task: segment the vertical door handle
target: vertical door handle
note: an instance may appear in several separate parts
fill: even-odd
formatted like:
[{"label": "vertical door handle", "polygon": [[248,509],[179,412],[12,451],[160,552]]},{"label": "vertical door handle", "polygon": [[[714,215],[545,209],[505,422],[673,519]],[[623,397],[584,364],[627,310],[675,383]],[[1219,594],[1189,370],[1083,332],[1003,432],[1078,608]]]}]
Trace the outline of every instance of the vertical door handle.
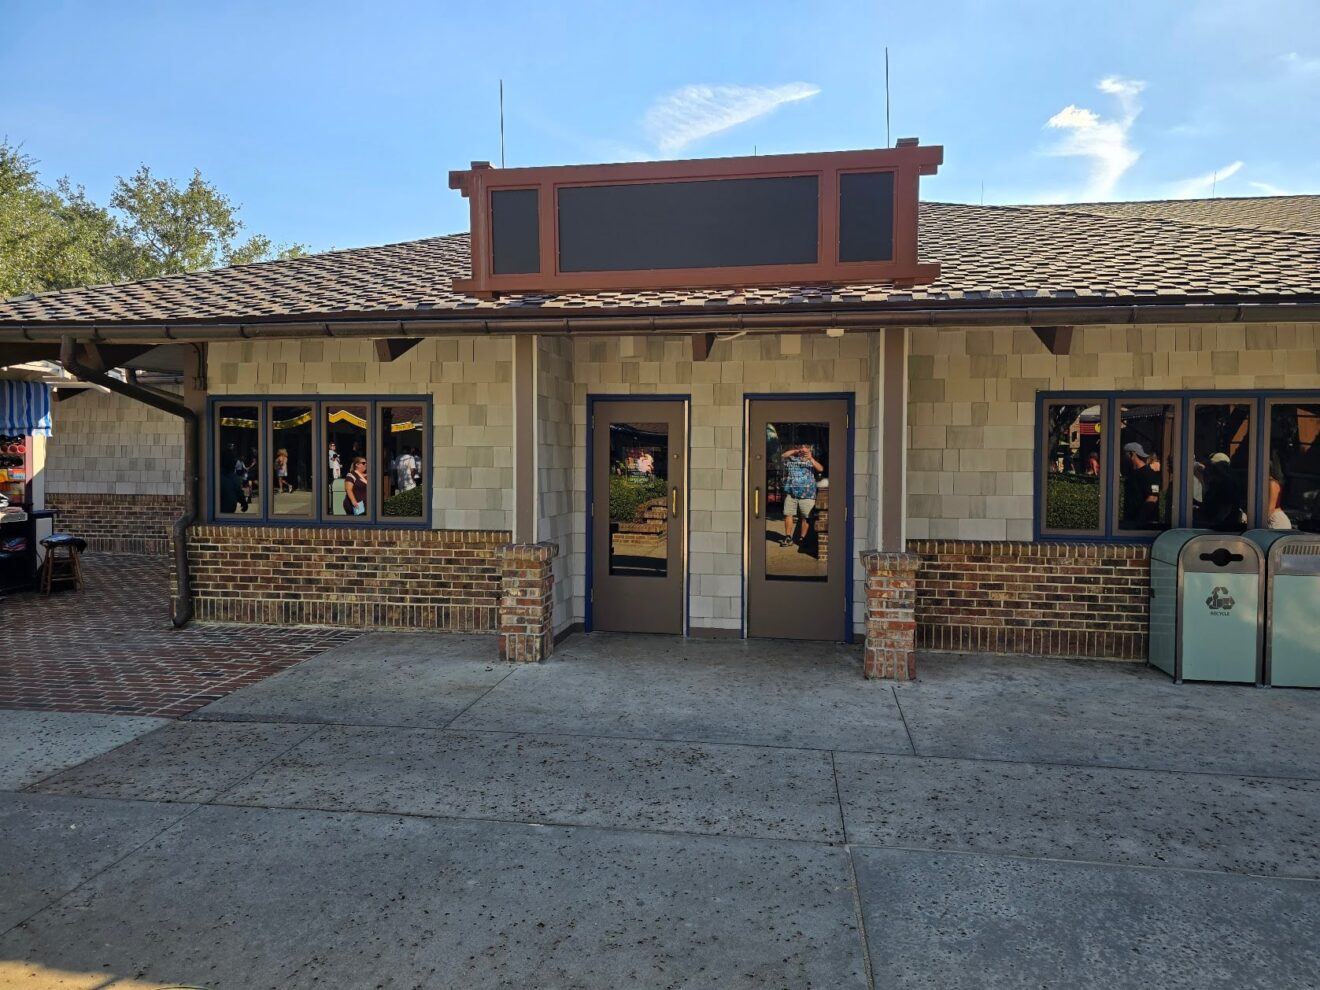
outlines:
[{"label": "vertical door handle", "polygon": [[675,486],[671,491],[671,516],[676,518],[678,514],[678,490]]},{"label": "vertical door handle", "polygon": [[759,486],[754,489],[754,518],[760,518],[760,491]]}]

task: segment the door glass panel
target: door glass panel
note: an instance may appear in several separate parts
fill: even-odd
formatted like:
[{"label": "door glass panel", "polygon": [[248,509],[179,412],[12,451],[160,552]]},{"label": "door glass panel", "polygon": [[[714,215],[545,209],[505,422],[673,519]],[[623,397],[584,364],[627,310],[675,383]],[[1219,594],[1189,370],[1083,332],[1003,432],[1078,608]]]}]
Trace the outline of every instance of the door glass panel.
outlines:
[{"label": "door glass panel", "polygon": [[1044,502],[1044,530],[1098,532],[1101,528],[1101,501],[1103,470],[1101,452],[1103,424],[1101,406],[1096,403],[1047,403],[1045,407],[1046,423],[1046,463]]},{"label": "door glass panel", "polygon": [[218,516],[242,517],[249,512],[256,518],[261,515],[259,486],[260,464],[259,442],[260,434],[260,411],[257,405],[219,405],[217,409],[218,431],[216,450],[217,460],[215,465],[216,507]]},{"label": "door glass panel", "polygon": [[1161,531],[1171,527],[1172,462],[1175,433],[1175,406],[1167,403],[1138,404],[1119,404],[1119,468],[1121,482],[1118,493],[1118,529],[1125,531]]},{"label": "door glass panel", "polygon": [[766,550],[765,559],[766,579],[825,581],[828,575],[830,506],[829,463],[829,426],[821,422],[779,422],[766,425],[766,486],[764,511]]},{"label": "door glass panel", "polygon": [[425,513],[424,499],[427,489],[423,483],[423,453],[425,430],[423,405],[380,405],[379,410],[380,430],[378,484],[380,492],[381,517],[393,520],[421,520]]},{"label": "door glass panel", "polygon": [[668,568],[668,530],[671,510],[668,480],[669,430],[667,423],[619,422],[609,424],[610,465],[609,488],[609,571],[610,575],[664,577]]},{"label": "door glass panel", "polygon": [[1193,527],[1223,531],[1242,531],[1249,527],[1249,494],[1252,480],[1251,423],[1251,406],[1247,403],[1195,404],[1193,414],[1191,498]]},{"label": "door glass panel", "polygon": [[1266,527],[1276,529],[1297,529],[1313,533],[1320,532],[1320,404],[1280,404],[1271,405],[1269,474],[1264,519]]},{"label": "door glass panel", "polygon": [[326,495],[325,510],[327,515],[347,519],[355,517],[364,522],[370,518],[370,482],[366,456],[367,440],[368,410],[365,405],[327,402],[323,405],[325,420],[326,456],[327,460],[325,478]]},{"label": "door glass panel", "polygon": [[313,446],[314,410],[310,404],[294,405],[275,405],[270,406],[271,422],[271,444],[273,451],[269,476],[271,480],[271,515],[308,518],[315,516],[313,481]]}]

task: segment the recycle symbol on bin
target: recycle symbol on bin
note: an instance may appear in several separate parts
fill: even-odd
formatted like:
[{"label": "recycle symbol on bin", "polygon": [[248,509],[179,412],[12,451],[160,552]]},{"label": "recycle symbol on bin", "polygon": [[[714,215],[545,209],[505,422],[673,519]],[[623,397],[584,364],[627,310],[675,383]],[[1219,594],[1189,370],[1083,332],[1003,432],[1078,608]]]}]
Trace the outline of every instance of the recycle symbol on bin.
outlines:
[{"label": "recycle symbol on bin", "polygon": [[1220,610],[1227,611],[1232,609],[1235,604],[1235,601],[1230,594],[1227,587],[1215,587],[1212,591],[1211,595],[1206,599],[1206,604],[1212,610]]}]

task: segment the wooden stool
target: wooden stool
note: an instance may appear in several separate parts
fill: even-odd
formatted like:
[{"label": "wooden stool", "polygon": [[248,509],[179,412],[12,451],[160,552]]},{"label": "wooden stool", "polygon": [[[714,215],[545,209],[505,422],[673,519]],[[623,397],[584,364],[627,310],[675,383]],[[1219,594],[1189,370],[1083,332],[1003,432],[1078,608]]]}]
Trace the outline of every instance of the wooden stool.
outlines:
[{"label": "wooden stool", "polygon": [[54,584],[73,583],[76,590],[82,590],[83,583],[80,564],[80,555],[86,548],[86,541],[69,533],[53,533],[40,541],[46,552],[41,574],[41,592],[50,595]]}]

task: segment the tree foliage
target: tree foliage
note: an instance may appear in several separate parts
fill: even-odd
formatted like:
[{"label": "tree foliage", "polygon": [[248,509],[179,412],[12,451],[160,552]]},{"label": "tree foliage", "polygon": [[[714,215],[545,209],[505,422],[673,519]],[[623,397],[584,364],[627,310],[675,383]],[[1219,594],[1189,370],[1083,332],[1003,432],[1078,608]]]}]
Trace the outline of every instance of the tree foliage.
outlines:
[{"label": "tree foliage", "polygon": [[118,177],[108,208],[97,204],[65,178],[48,187],[41,182],[34,159],[6,141],[0,141],[0,299],[26,293],[179,273],[306,254],[304,245],[278,247],[260,233],[242,239],[243,225],[236,205],[196,172],[185,186],[154,175],[144,164],[130,178]]}]

